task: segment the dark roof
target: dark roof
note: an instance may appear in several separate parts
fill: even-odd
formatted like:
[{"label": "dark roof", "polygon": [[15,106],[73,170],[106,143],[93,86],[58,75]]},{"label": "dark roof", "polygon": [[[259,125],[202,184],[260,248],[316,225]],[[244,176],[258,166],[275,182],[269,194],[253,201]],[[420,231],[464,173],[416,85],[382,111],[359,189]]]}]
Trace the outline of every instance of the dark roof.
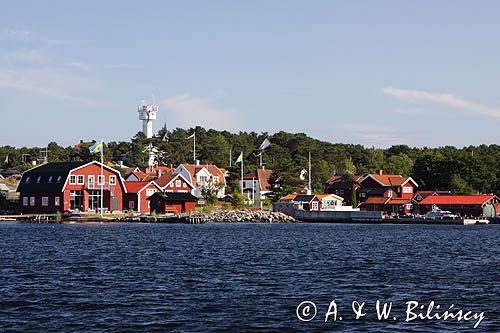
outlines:
[{"label": "dark roof", "polygon": [[326,187],[329,189],[352,189],[353,183],[355,182],[351,181],[337,181]]},{"label": "dark roof", "polygon": [[157,192],[153,195],[146,199],[149,200],[153,197],[158,196],[163,199],[166,200],[190,201],[195,201],[199,200],[193,195],[189,193],[183,192]]},{"label": "dark roof", "polygon": [[[65,182],[70,171],[87,163],[83,162],[54,162],[52,163],[47,163],[35,168],[29,170],[23,173],[23,175],[18,187],[17,192],[32,192],[36,193],[41,192],[62,192]],[[29,180],[27,183],[26,181],[29,176]]]},{"label": "dark roof", "polygon": [[390,188],[388,187],[381,187],[377,188],[361,188],[357,189],[357,192],[360,193],[367,193],[370,195],[382,195]]},{"label": "dark roof", "polygon": [[298,202],[310,202],[316,196],[314,195],[297,195],[293,200],[293,201]]}]

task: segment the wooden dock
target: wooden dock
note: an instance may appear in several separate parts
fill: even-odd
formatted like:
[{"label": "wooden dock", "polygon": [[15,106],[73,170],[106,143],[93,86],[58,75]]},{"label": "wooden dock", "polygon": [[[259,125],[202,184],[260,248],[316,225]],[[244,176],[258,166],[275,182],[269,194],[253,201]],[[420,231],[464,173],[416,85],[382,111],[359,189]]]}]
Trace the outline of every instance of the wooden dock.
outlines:
[{"label": "wooden dock", "polygon": [[56,222],[56,214],[19,214],[17,215],[0,215],[0,221],[7,222],[17,221],[34,222],[43,223]]}]

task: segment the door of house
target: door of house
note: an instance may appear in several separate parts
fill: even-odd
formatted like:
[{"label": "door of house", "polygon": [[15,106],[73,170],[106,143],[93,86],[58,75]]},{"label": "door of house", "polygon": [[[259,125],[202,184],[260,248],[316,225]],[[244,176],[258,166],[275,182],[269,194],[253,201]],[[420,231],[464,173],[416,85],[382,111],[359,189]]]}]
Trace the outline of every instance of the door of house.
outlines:
[{"label": "door of house", "polygon": [[118,198],[115,196],[114,195],[111,199],[111,210],[114,211],[118,210]]}]

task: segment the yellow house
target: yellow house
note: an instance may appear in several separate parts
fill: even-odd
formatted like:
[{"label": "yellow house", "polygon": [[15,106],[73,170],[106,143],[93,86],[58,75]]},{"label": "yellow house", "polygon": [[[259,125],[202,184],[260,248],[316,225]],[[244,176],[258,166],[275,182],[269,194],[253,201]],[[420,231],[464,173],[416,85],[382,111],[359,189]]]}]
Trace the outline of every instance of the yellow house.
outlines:
[{"label": "yellow house", "polygon": [[338,206],[342,206],[343,204],[344,199],[341,197],[337,195],[333,194],[316,194],[316,196],[320,199],[321,203],[321,210],[329,210],[334,209]]}]

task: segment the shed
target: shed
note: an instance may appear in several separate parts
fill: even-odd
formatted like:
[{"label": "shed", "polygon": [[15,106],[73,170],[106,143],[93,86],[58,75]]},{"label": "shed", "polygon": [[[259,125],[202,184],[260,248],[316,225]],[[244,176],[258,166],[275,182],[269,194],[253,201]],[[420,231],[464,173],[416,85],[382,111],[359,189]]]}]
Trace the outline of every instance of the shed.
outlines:
[{"label": "shed", "polygon": [[150,207],[151,211],[162,214],[169,213],[182,213],[189,212],[194,210],[196,206],[197,198],[193,195],[189,193],[181,192],[157,192],[151,196],[146,200],[150,200]]}]

